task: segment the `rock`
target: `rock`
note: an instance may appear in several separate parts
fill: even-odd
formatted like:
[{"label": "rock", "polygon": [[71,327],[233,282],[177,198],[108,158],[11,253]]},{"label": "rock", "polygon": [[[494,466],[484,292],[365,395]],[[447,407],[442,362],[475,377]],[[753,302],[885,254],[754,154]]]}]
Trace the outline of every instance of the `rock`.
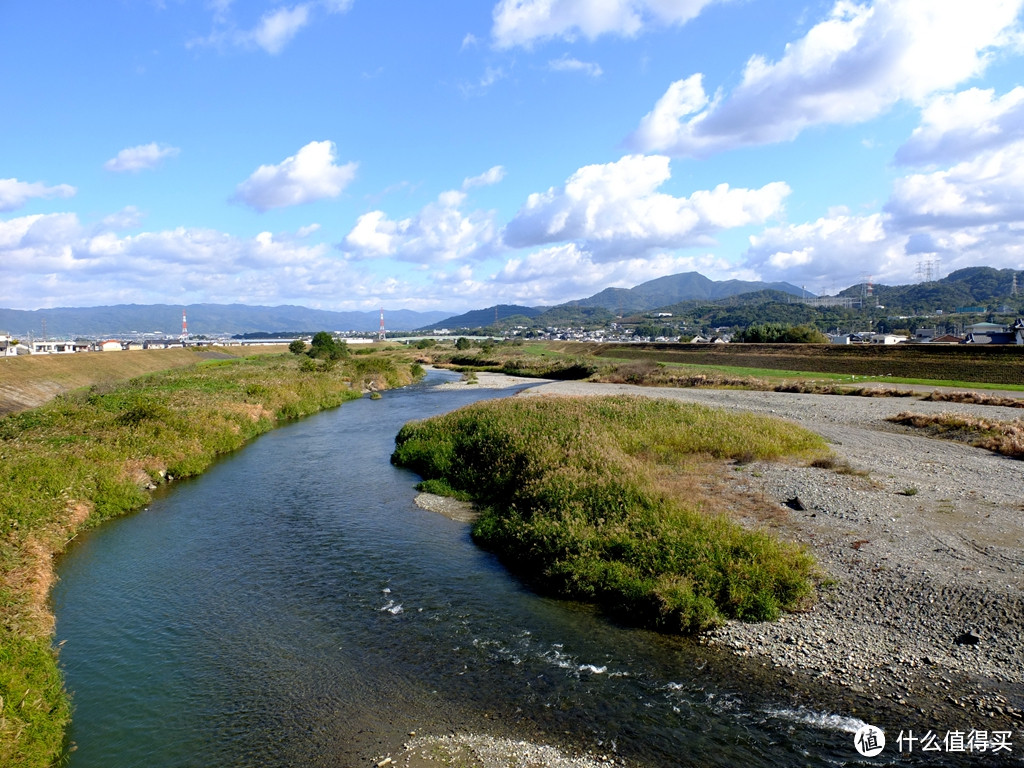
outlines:
[{"label": "rock", "polygon": [[982,639],[980,635],[974,630],[969,630],[956,638],[955,643],[959,645],[977,645]]}]

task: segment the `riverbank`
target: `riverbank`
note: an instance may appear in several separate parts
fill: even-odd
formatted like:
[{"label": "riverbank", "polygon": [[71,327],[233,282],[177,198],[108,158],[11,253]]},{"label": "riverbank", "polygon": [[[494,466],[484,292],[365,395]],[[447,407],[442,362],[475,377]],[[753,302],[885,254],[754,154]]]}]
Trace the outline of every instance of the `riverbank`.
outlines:
[{"label": "riverbank", "polygon": [[[674,399],[779,416],[825,436],[840,459],[834,470],[785,463],[753,462],[717,478],[724,488],[767,501],[777,514],[744,521],[806,545],[835,583],[811,610],[764,624],[731,623],[708,636],[705,641],[765,664],[807,684],[835,687],[878,702],[880,708],[906,712],[906,721],[938,728],[1021,729],[1024,695],[1020,672],[1024,667],[1024,530],[1021,521],[1024,480],[1020,462],[961,444],[920,437],[885,420],[908,407],[907,400],[725,390],[663,389],[560,381],[529,390],[519,396],[630,394]],[[1014,408],[915,401],[914,411],[968,413],[1004,419],[1020,416]]]},{"label": "riverbank", "polygon": [[0,603],[5,607],[0,636],[0,765],[31,767],[52,765],[61,756],[70,709],[51,644],[54,618],[48,600],[54,580],[54,559],[81,530],[146,506],[157,486],[201,473],[217,458],[278,425],[361,396],[366,388],[377,390],[409,383],[414,377],[410,364],[388,358],[363,356],[329,365],[290,355],[242,359],[214,359],[190,367],[167,370],[121,384],[83,390],[60,397],[41,407],[0,418]]}]

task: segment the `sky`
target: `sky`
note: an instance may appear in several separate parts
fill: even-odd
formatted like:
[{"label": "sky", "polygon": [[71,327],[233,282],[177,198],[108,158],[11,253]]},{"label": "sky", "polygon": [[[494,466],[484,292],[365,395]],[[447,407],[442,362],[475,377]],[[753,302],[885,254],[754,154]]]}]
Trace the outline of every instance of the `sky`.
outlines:
[{"label": "sky", "polygon": [[786,281],[820,295],[861,283],[906,284],[974,265],[1024,270],[1024,0],[800,0],[94,0],[0,0],[0,307],[22,309],[119,304],[295,304],[329,310],[414,309],[458,312],[499,304],[552,305],[671,274],[696,271],[712,279]]}]

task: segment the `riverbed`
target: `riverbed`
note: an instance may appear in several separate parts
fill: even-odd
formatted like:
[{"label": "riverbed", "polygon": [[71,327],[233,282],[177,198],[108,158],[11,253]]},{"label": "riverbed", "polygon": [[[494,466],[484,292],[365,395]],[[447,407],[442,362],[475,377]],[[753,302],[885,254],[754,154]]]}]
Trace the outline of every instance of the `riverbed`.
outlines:
[{"label": "riverbed", "polygon": [[638,766],[934,765],[942,762],[903,755],[860,758],[852,735],[877,713],[864,696],[787,685],[787,674],[696,641],[617,626],[588,607],[540,597],[513,579],[495,559],[472,544],[467,524],[416,507],[415,475],[389,465],[394,436],[404,422],[517,391],[438,386],[458,379],[454,374],[433,371],[422,384],[347,404],[268,433],[194,480],[173,484],[145,510],[82,535],[61,559],[54,599],[61,659],[73,700],[71,768],[214,766],[360,766],[439,755],[445,744],[492,740],[543,749],[582,765],[609,762]]}]

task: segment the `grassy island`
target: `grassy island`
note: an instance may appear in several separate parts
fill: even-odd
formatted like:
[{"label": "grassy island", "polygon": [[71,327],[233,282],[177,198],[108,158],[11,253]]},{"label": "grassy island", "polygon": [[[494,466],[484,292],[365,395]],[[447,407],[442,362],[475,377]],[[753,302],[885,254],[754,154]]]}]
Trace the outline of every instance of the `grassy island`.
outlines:
[{"label": "grassy island", "polygon": [[39,768],[57,763],[65,747],[64,730],[70,718],[70,707],[51,645],[54,624],[47,600],[53,580],[53,559],[80,530],[142,507],[150,501],[150,490],[173,479],[199,474],[216,458],[281,423],[360,397],[366,388],[377,390],[409,383],[423,369],[384,351],[319,360],[300,354],[218,359],[144,376],[122,384],[95,386],[60,396],[39,408],[0,418],[0,765]]},{"label": "grassy island", "polygon": [[543,592],[596,603],[619,619],[673,633],[697,633],[731,618],[754,621],[773,619],[813,598],[815,569],[811,556],[797,546],[740,525],[724,514],[714,495],[702,489],[699,479],[713,461],[823,457],[829,453],[822,438],[780,419],[638,397],[533,397],[483,402],[401,428],[391,461],[421,474],[423,490],[473,499],[483,510],[472,531],[478,544],[495,552],[512,571]]}]

